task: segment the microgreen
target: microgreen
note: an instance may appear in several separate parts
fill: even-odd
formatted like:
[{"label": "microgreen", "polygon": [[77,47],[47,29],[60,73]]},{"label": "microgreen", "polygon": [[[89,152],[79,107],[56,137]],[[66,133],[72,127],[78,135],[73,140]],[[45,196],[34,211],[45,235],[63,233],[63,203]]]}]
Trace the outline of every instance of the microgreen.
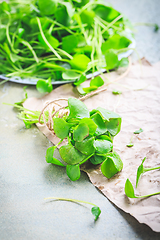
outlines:
[{"label": "microgreen", "polygon": [[160,165],[159,167],[149,168],[145,168],[143,165],[143,164],[146,159],[146,156],[142,161],[142,162],[138,168],[137,170],[136,185],[137,188],[138,184],[138,183],[142,174],[144,174],[144,173],[149,171],[154,170],[160,169]]},{"label": "microgreen", "polygon": [[134,134],[138,134],[144,131],[143,130],[141,127],[139,130],[134,131]]},{"label": "microgreen", "polygon": [[[19,1],[10,0],[9,2],[0,2],[0,56],[1,60],[0,67],[0,74],[4,75],[8,78],[19,77],[23,79],[28,78],[37,80],[37,90],[43,93],[52,91],[52,83],[59,81],[63,82],[68,81],[75,82],[76,87],[86,80],[86,76],[102,69],[109,70],[127,65],[127,58],[119,60],[119,55],[120,51],[127,51],[131,42],[130,37],[127,32],[130,27],[125,17],[112,7],[107,5],[105,2],[95,0],[91,1],[85,0],[81,1],[69,0],[64,1],[42,0],[31,0],[19,2]],[[89,88],[84,89],[84,94],[93,91],[103,85],[103,79],[97,78],[91,81]]]},{"label": "microgreen", "polygon": [[54,200],[63,201],[67,201],[77,203],[81,203],[88,204],[94,206],[91,208],[91,212],[95,218],[95,220],[96,222],[99,217],[101,213],[101,211],[99,207],[93,203],[85,201],[75,199],[63,198],[51,197],[47,197],[49,198],[45,198],[45,200]]},{"label": "microgreen", "polygon": [[122,92],[118,90],[114,90],[111,92],[115,95],[119,95],[123,93]]},{"label": "microgreen", "polygon": [[129,147],[133,147],[135,145],[132,143],[133,137],[132,135],[130,142],[128,142],[130,143],[125,146]]},{"label": "microgreen", "polygon": [[135,195],[134,189],[132,184],[129,179],[127,179],[125,185],[125,193],[127,197],[132,198],[143,198],[150,197],[151,196],[160,194],[160,192],[153,193],[146,195],[141,196],[137,195]]}]

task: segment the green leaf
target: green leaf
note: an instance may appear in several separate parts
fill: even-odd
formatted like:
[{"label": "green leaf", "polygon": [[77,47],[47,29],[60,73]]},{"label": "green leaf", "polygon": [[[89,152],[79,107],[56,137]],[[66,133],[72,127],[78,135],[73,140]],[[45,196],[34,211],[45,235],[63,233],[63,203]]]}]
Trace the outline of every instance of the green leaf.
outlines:
[{"label": "green leaf", "polygon": [[90,87],[91,86],[101,87],[104,83],[103,79],[99,76],[94,77],[96,78],[91,79],[90,83]]},{"label": "green leaf", "polygon": [[125,146],[129,147],[133,147],[135,145],[132,143],[130,143]]},{"label": "green leaf", "polygon": [[121,160],[119,155],[114,151],[108,154],[107,155],[106,160],[102,163],[101,168],[101,172],[102,170],[103,175],[109,179],[115,175],[117,173],[122,170],[123,166],[123,164],[122,160]]},{"label": "green leaf", "polygon": [[81,119],[86,117],[89,118],[89,111],[84,103],[79,100],[75,98],[69,98],[68,101],[68,105],[70,112],[68,118],[68,119],[75,118]]},{"label": "green leaf", "polygon": [[92,213],[95,217],[95,221],[97,221],[98,218],[101,213],[101,211],[99,207],[97,206],[93,207],[92,207],[91,211]]},{"label": "green leaf", "polygon": [[69,178],[73,181],[75,181],[79,179],[81,174],[80,172],[80,168],[78,163],[77,165],[67,165],[66,168],[66,172]]},{"label": "green leaf", "polygon": [[96,128],[95,134],[96,136],[104,134],[107,130],[106,126],[100,114],[98,113],[96,113],[92,115],[91,118],[95,123],[97,126],[97,130]]},{"label": "green leaf", "polygon": [[103,79],[99,76],[96,77],[92,79],[91,79],[90,83],[90,87],[83,88],[83,90],[87,93],[88,93],[95,90],[99,87],[103,85],[104,83]]},{"label": "green leaf", "polygon": [[83,123],[87,124],[87,125],[89,129],[89,135],[94,135],[95,132],[97,128],[97,126],[93,120],[89,118],[82,118],[80,121],[80,123]]},{"label": "green leaf", "polygon": [[51,83],[51,80],[47,79],[49,80],[38,80],[36,85],[36,89],[41,93],[51,92],[53,89],[53,87]]},{"label": "green leaf", "polygon": [[100,139],[96,139],[98,140],[95,140],[94,145],[96,152],[97,153],[101,154],[105,154],[111,151],[113,147],[113,144],[109,141]]},{"label": "green leaf", "polygon": [[115,95],[119,95],[123,93],[122,92],[118,90],[114,90],[111,92]]},{"label": "green leaf", "polygon": [[114,136],[116,135],[120,132],[121,126],[121,118],[113,118],[109,120],[109,121],[110,122],[106,121],[105,125],[107,129],[110,133],[113,137]]},{"label": "green leaf", "polygon": [[75,82],[74,83],[75,86],[78,86],[83,83],[86,79],[86,75],[84,75],[82,74],[79,79]]},{"label": "green leaf", "polygon": [[121,117],[117,114],[113,112],[112,112],[100,107],[99,107],[96,109],[91,111],[90,113],[91,115],[91,119],[93,115],[94,114],[99,112],[104,119],[105,121],[106,119],[105,124],[106,130],[108,130],[112,136],[114,136],[118,134],[121,128]]},{"label": "green leaf", "polygon": [[78,42],[78,38],[74,35],[69,35],[62,38],[62,49],[69,53],[72,53],[73,51],[77,46]]},{"label": "green leaf", "polygon": [[120,15],[120,13],[116,10],[111,7],[105,5],[105,3],[101,4],[97,4],[95,8],[94,9],[94,10],[96,14],[97,15],[99,16],[106,21],[109,22],[113,21],[114,19]]},{"label": "green leaf", "polygon": [[90,60],[86,55],[82,54],[77,54],[72,57],[74,58],[70,60],[70,64],[74,70],[75,69],[82,71],[86,71],[88,66],[88,64],[90,61]]},{"label": "green leaf", "polygon": [[141,127],[139,130],[134,131],[134,134],[138,134],[144,131],[143,130]]},{"label": "green leaf", "polygon": [[69,17],[72,18],[74,14],[75,10],[73,6],[74,5],[70,3],[72,2],[64,2],[63,0],[62,4],[66,7],[66,11],[67,11]]},{"label": "green leaf", "polygon": [[92,164],[97,165],[102,163],[106,158],[106,156],[101,156],[94,154],[96,155],[94,155],[89,159]]},{"label": "green leaf", "polygon": [[49,147],[46,152],[46,161],[47,163],[51,163],[59,166],[66,166],[63,164],[57,159],[53,157],[54,152],[57,147],[58,146],[51,146],[53,147]]},{"label": "green leaf", "polygon": [[87,157],[84,155],[79,151],[72,145],[70,144],[66,144],[68,145],[61,146],[59,150],[60,155],[64,161],[65,162],[70,165],[74,165],[79,163],[85,159]]},{"label": "green leaf", "polygon": [[82,22],[88,24],[88,26],[92,26],[90,25],[94,24],[94,22],[95,12],[91,10],[84,10],[80,15]]},{"label": "green leaf", "polygon": [[138,167],[137,171],[136,182],[136,186],[137,188],[138,184],[140,178],[143,173],[143,168],[144,170],[143,163]]},{"label": "green leaf", "polygon": [[95,149],[93,143],[94,145],[94,139],[96,138],[92,137],[88,137],[86,138],[82,141],[80,142],[76,142],[75,144],[75,148],[77,149],[82,153],[86,155],[90,155],[94,153],[95,151]]},{"label": "green leaf", "polygon": [[118,55],[111,49],[110,49],[106,51],[105,54],[106,65],[106,69],[109,70],[116,68],[118,65],[118,61],[119,63],[118,59]]},{"label": "green leaf", "polygon": [[63,118],[54,118],[53,121],[53,128],[55,133],[58,138],[63,139],[67,137],[68,137],[69,133],[69,132],[71,125],[66,122]]},{"label": "green leaf", "polygon": [[127,179],[125,185],[125,195],[126,193],[127,197],[132,198],[143,198],[150,197],[151,196],[160,194],[160,192],[152,193],[147,195],[141,196],[137,196],[135,195],[133,186],[129,179]]},{"label": "green leaf", "polygon": [[73,130],[73,137],[74,141],[80,142],[84,139],[89,135],[89,129],[86,123],[80,122],[78,126]]},{"label": "green leaf", "polygon": [[127,197],[132,198],[137,198],[137,196],[135,196],[134,189],[132,184],[129,179],[127,179],[125,185],[125,195],[126,193]]},{"label": "green leaf", "polygon": [[53,0],[49,0],[43,1],[45,0],[38,0],[38,2],[39,8],[42,14],[46,15],[50,15],[54,14],[57,8],[57,5],[58,1]]},{"label": "green leaf", "polygon": [[106,40],[102,45],[102,50],[103,54],[105,54],[107,50],[111,49],[115,49],[119,50],[117,49],[127,48],[131,42],[128,38],[125,37],[118,34],[115,34],[111,36],[110,35],[109,39]]},{"label": "green leaf", "polygon": [[68,13],[67,8],[63,5],[62,5],[58,7],[55,13],[55,15],[56,21],[65,26],[68,26],[70,21],[70,17]]},{"label": "green leaf", "polygon": [[83,91],[86,93],[90,93],[92,91],[98,90],[96,89],[99,87],[95,86],[93,86],[89,87],[83,88]]},{"label": "green leaf", "polygon": [[99,112],[105,120],[109,121],[111,118],[121,118],[119,114],[118,116],[118,114],[111,111],[105,109],[101,107],[98,107],[98,108],[91,111],[90,114],[92,115],[97,112]]},{"label": "green leaf", "polygon": [[112,141],[111,136],[105,135],[100,135],[100,137],[99,135],[97,139],[100,139],[110,141],[112,143],[113,143],[113,139]]},{"label": "green leaf", "polygon": [[62,75],[63,79],[68,80],[75,80],[79,78],[80,78],[81,75],[78,73],[72,70],[68,70],[62,73]]}]

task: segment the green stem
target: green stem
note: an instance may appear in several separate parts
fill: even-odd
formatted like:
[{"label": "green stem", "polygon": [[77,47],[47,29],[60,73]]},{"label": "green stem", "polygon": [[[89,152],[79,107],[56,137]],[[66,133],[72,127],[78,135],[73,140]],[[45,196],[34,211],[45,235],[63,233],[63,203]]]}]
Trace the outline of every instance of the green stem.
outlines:
[{"label": "green stem", "polygon": [[47,40],[43,32],[40,20],[38,17],[36,17],[38,24],[41,35],[43,39],[46,44],[50,49],[58,58],[59,59],[63,59],[61,57],[57,52],[50,44]]},{"label": "green stem", "polygon": [[95,206],[96,207],[98,206],[94,204],[86,201],[79,200],[67,198],[63,198],[51,197],[47,197],[49,198],[45,198],[45,200],[55,200],[66,201],[78,203],[83,203]]},{"label": "green stem", "polygon": [[148,171],[160,169],[160,165],[159,167],[151,168],[143,168],[143,171],[146,172]]},{"label": "green stem", "polygon": [[160,194],[160,192],[155,192],[157,193],[154,193],[142,196],[136,196],[136,198],[144,198],[156,195]]},{"label": "green stem", "polygon": [[92,154],[86,158],[81,162],[78,164],[81,165],[94,155],[94,153]]}]

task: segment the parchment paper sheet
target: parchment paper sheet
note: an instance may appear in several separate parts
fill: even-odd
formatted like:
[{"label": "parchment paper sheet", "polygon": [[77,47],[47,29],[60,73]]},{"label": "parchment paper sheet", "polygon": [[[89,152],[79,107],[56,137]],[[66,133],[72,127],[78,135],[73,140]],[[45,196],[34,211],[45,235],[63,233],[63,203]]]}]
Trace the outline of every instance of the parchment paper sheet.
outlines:
[{"label": "parchment paper sheet", "polygon": [[[160,165],[160,62],[159,62],[152,66],[146,61],[142,59],[142,66],[138,63],[132,64],[129,74],[126,77],[115,84],[109,85],[107,91],[103,92],[88,99],[84,102],[90,110],[100,106],[109,110],[115,111],[122,116],[122,125],[121,132],[114,138],[114,148],[120,155],[124,165],[122,172],[119,173],[109,180],[103,176],[100,170],[100,165],[93,168],[87,164],[83,166],[83,170],[87,173],[92,183],[111,201],[117,206],[134,217],[141,223],[145,223],[156,232],[160,232],[160,195],[158,195],[143,199],[128,199],[124,192],[124,188],[126,179],[129,178],[135,189],[135,193],[139,195],[144,195],[160,191],[160,170],[151,171],[144,174],[141,178],[137,189],[135,188],[137,167],[141,164],[142,159],[146,156],[146,160],[144,164],[145,167],[156,167]],[[45,101],[62,97],[78,97],[75,90],[71,84],[67,84],[55,89],[51,93],[40,99],[30,98],[24,104],[25,107],[31,109],[41,110],[45,102]],[[37,125],[42,132],[56,145],[57,140],[45,127]],[[104,75],[110,80],[114,80],[120,72],[119,71]],[[113,95],[111,91],[114,89],[123,91],[121,95]],[[144,130],[142,133],[136,135],[132,133],[140,128]],[[126,146],[130,141],[132,137],[134,146],[130,148]]]}]

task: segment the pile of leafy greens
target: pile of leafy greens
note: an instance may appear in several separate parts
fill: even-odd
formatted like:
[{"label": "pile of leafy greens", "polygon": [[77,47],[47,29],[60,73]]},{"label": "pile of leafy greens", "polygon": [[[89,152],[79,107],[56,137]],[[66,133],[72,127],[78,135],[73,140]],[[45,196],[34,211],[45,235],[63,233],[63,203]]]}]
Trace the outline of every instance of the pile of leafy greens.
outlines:
[{"label": "pile of leafy greens", "polygon": [[56,81],[73,81],[77,85],[86,80],[86,75],[104,69],[107,71],[127,64],[127,59],[123,57],[120,61],[118,57],[120,52],[127,51],[131,41],[126,30],[130,28],[130,24],[128,20],[116,10],[104,2],[96,0],[91,1],[87,0],[68,0],[64,1],[50,0],[10,0],[8,3],[4,1],[0,4],[0,74],[9,78],[18,77],[22,79],[34,79],[39,82],[38,88],[45,92],[52,90],[52,83]]},{"label": "pile of leafy greens", "polygon": [[[68,176],[72,181],[77,181],[80,177],[80,166],[87,161],[90,162],[91,166],[101,164],[101,170],[104,176],[105,176],[109,179],[117,173],[123,169],[123,163],[118,153],[113,150],[113,139],[119,132],[121,128],[121,117],[117,114],[101,107],[89,111],[84,103],[78,99],[74,98],[69,98],[67,107],[65,107],[68,111],[60,116],[58,110],[52,119],[53,127],[53,132],[60,140],[58,144],[54,146],[49,147],[46,152],[46,161],[50,163],[64,167],[66,167],[66,171]],[[23,120],[28,129],[32,124],[39,122],[39,116],[40,118],[40,122],[43,123],[48,121],[49,116],[48,109],[41,116],[39,111],[32,111],[24,108],[19,105],[15,104],[15,106],[21,110],[19,118]],[[54,152],[57,147],[59,148],[59,152],[63,162],[54,157]],[[59,147],[62,142],[63,144]],[[65,139],[66,141],[62,141]]]}]

